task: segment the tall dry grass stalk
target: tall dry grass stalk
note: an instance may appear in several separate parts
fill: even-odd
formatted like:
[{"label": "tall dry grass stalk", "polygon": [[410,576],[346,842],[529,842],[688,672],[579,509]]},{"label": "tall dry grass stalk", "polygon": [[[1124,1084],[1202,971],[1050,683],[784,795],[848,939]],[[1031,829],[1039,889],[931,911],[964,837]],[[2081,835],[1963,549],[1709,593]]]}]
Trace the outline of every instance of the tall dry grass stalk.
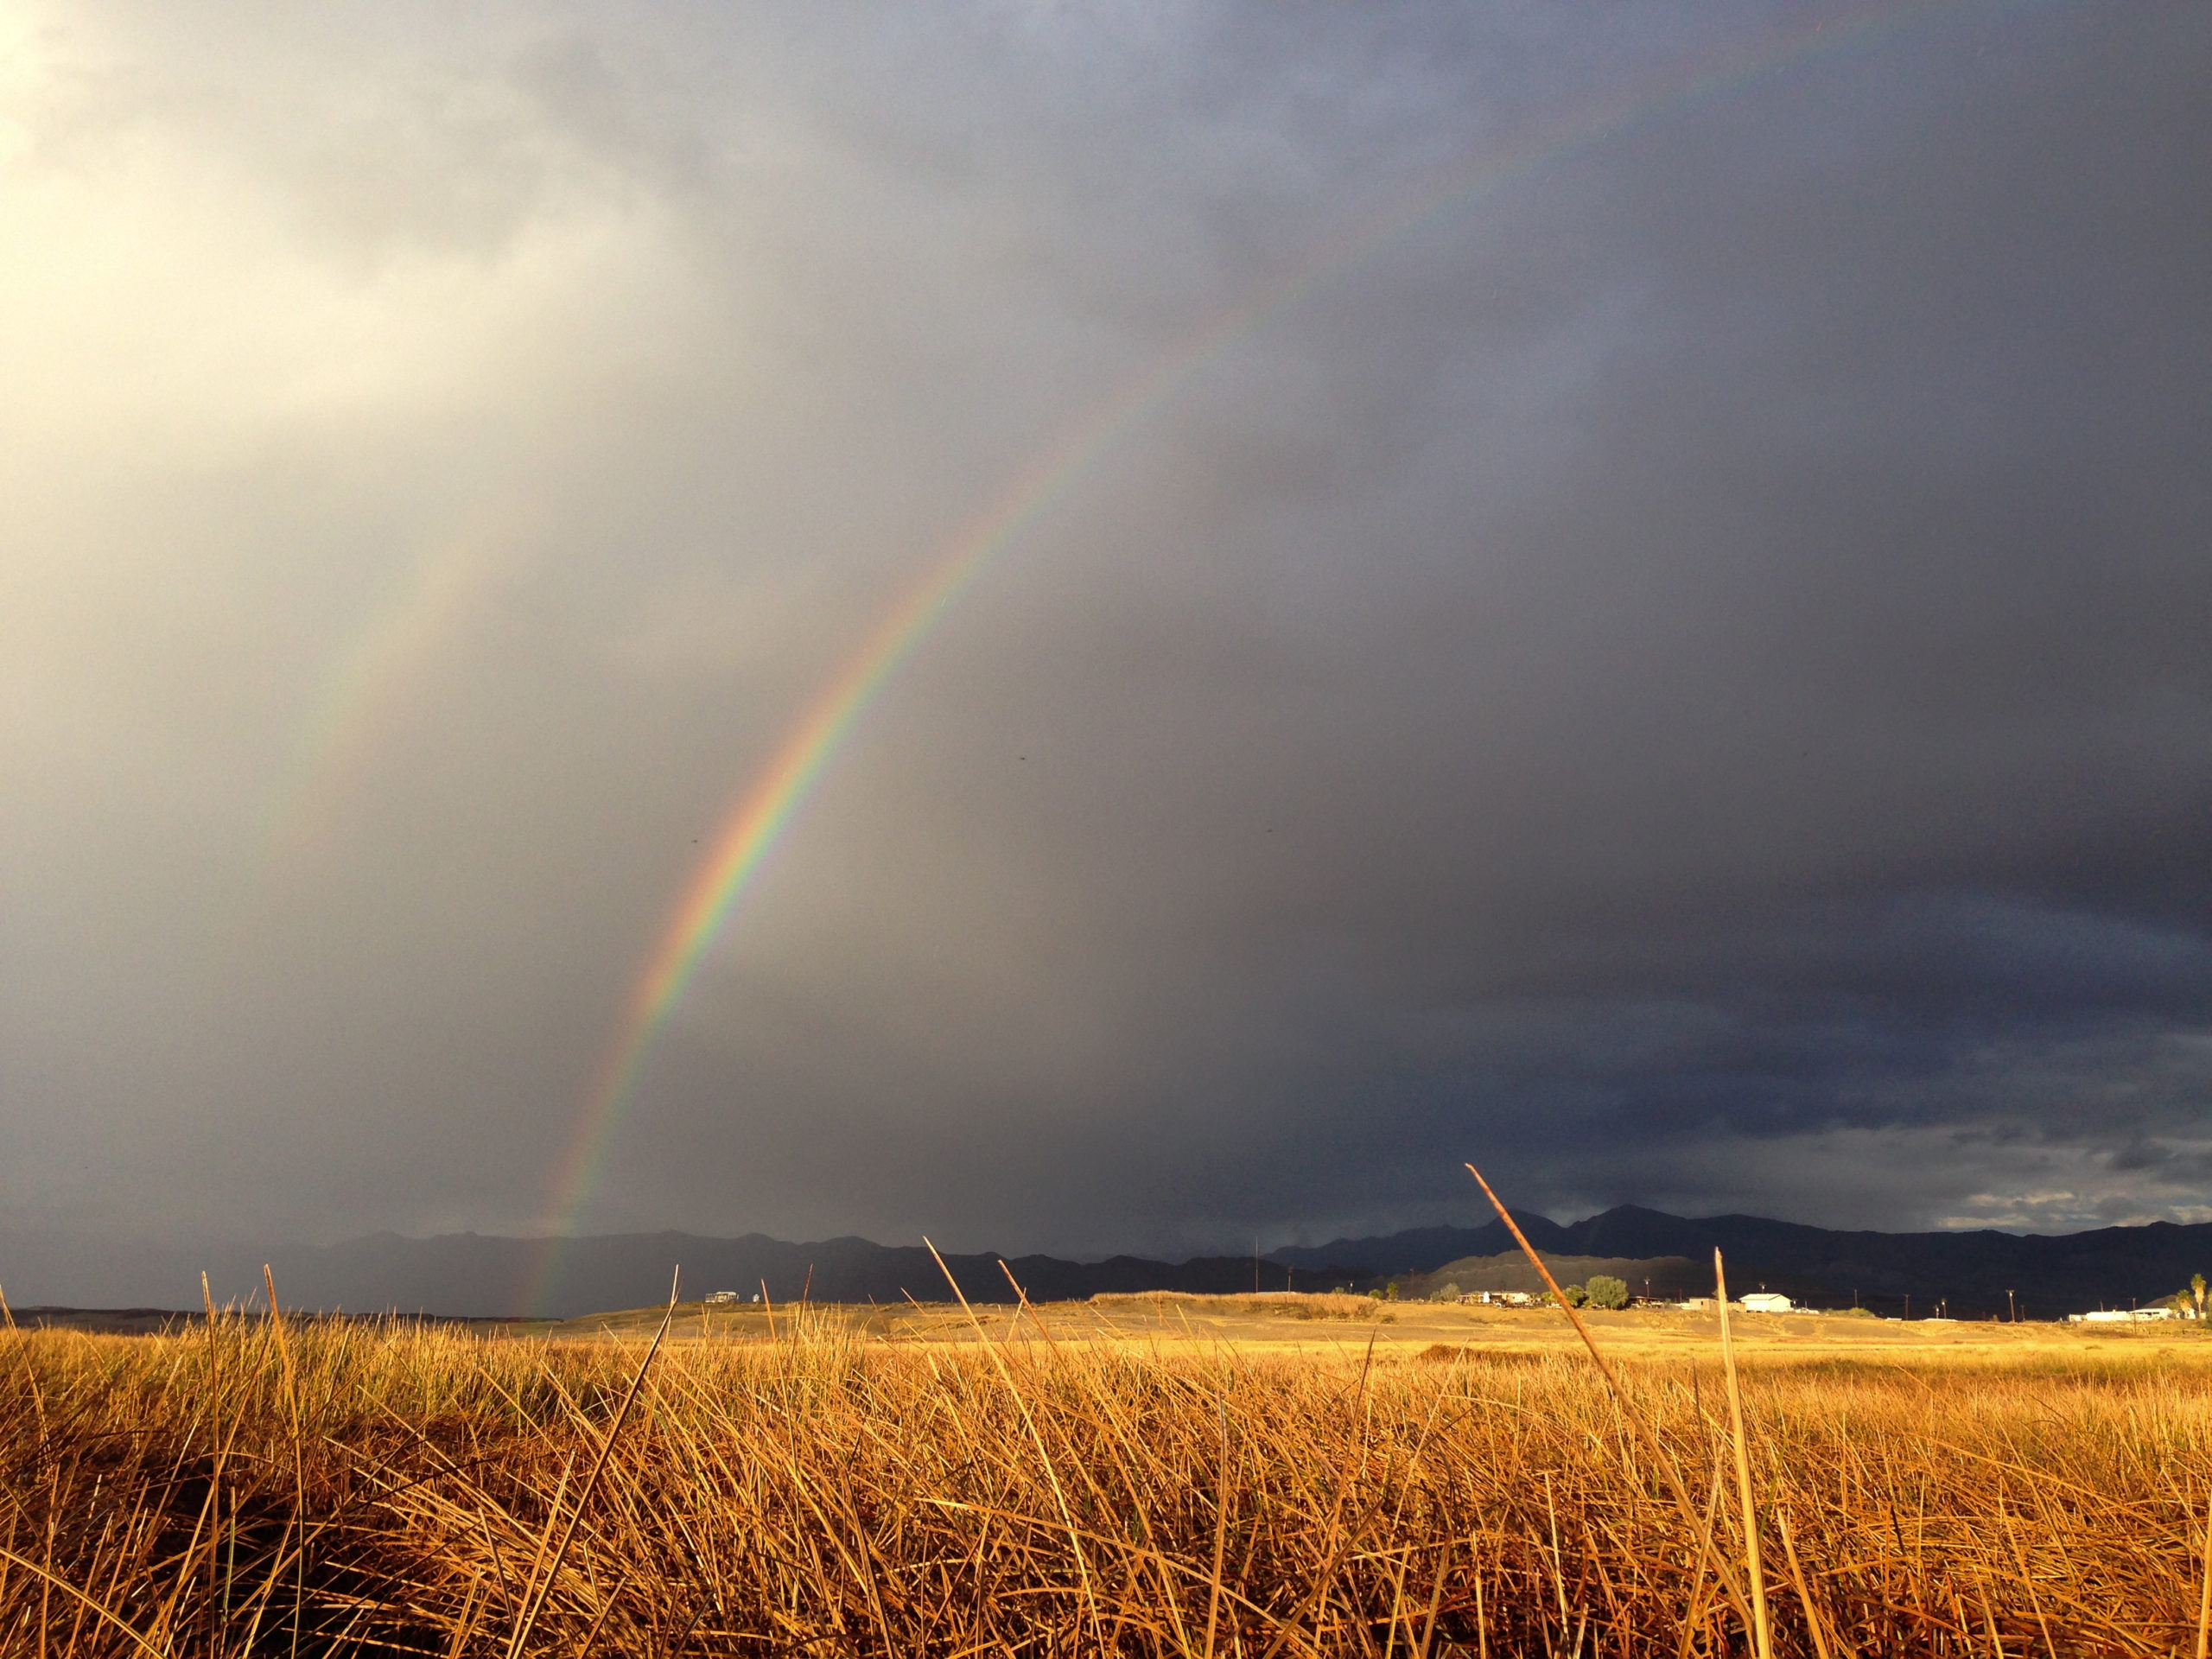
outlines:
[{"label": "tall dry grass stalk", "polygon": [[[1745,1625],[1714,1586],[1709,1500],[1685,1517],[1660,1467],[1690,1470],[1716,1494],[1727,1457],[1703,1408],[1715,1378],[1675,1367],[1466,1355],[1271,1357],[1185,1344],[1075,1342],[1024,1311],[1025,1339],[929,1345],[858,1339],[801,1304],[778,1310],[779,1339],[647,1344],[485,1339],[450,1331],[228,1315],[177,1336],[124,1338],[23,1330],[0,1339],[0,1655],[434,1655],[1133,1654],[1192,1656],[1744,1653]],[[1763,1506],[1781,1528],[1796,1600],[1822,1621],[1775,1620],[1777,1655],[1928,1653],[2153,1655],[2187,1651],[2200,1624],[2202,1499],[2212,1449],[2204,1386],[2195,1376],[2116,1359],[2090,1370],[1988,1369],[1961,1385],[1894,1367],[1743,1368],[1739,1394]]]},{"label": "tall dry grass stalk", "polygon": [[2208,1498],[2204,1531],[2197,1627],[2195,1651],[2196,1659],[2207,1659],[2212,1653],[2212,1498]]},{"label": "tall dry grass stalk", "polygon": [[1733,1344],[1722,1253],[1717,1247],[1713,1254],[1719,1340],[1730,1417],[1731,1440],[1738,1488],[1747,1578],[1750,1585],[1754,1642],[1758,1659],[1771,1659],[1771,1637],[1760,1549],[1758,1510],[1753,1493],[1749,1446]]}]

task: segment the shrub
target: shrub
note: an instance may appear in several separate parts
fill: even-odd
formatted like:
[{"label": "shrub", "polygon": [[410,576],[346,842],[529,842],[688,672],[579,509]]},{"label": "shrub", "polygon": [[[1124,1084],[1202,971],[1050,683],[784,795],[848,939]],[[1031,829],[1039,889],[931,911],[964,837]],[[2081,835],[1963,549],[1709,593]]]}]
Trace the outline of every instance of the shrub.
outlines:
[{"label": "shrub", "polygon": [[1562,1287],[1560,1294],[1567,1306],[1579,1308],[1586,1305],[1590,1300],[1589,1293],[1582,1285],[1569,1285]]},{"label": "shrub", "polygon": [[1588,1280],[1586,1289],[1589,1305],[1600,1309],[1619,1309],[1626,1306],[1629,1300],[1629,1288],[1624,1281],[1609,1275],[1597,1274]]}]

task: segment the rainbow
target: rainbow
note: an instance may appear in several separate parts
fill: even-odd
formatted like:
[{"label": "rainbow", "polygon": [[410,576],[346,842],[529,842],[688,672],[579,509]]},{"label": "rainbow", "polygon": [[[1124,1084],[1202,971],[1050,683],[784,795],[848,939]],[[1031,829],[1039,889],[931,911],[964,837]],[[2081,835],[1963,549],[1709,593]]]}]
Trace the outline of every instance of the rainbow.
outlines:
[{"label": "rainbow", "polygon": [[259,837],[268,874],[276,885],[305,874],[312,855],[327,847],[349,789],[372,765],[379,734],[399,719],[410,689],[420,686],[435,658],[517,563],[528,532],[525,517],[506,495],[487,495],[455,528],[423,550],[385,604],[374,610],[326,671],[294,739],[289,756],[262,817]]},{"label": "rainbow", "polygon": [[1031,467],[937,553],[918,581],[823,688],[733,807],[689,884],[629,997],[617,1039],[607,1052],[557,1176],[556,1240],[571,1223],[592,1182],[654,1042],[734,909],[856,721],[992,556],[1010,544],[1128,429],[1177,389],[1192,359],[1211,355],[1214,340],[1247,325],[1240,311],[1130,385]]},{"label": "rainbow", "polygon": [[1415,227],[1481,200],[1667,116],[1697,107],[1793,65],[1869,43],[1910,24],[1970,9],[1968,0],[1939,0],[1932,5],[1827,15],[1782,43],[1661,90],[1614,99],[1606,111],[1555,128],[1517,158],[1478,169],[1460,169],[1360,224],[1182,339],[1078,421],[932,556],[920,577],[828,682],[733,806],[640,974],[556,1173],[553,1229],[532,1302],[543,1306],[557,1268],[560,1242],[571,1232],[656,1041],[734,910],[856,723],[963,590],[1131,431],[1161,410],[1222,354],[1268,321]]}]

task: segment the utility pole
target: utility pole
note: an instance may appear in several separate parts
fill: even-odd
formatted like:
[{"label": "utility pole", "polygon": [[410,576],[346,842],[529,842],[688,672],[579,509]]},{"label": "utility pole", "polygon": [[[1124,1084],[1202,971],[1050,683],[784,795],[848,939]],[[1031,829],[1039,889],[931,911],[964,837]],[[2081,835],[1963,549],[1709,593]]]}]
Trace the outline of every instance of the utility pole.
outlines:
[{"label": "utility pole", "polygon": [[2009,1287],[2007,1291],[2008,1303],[2008,1322],[2017,1322],[2017,1307],[2014,1291]]},{"label": "utility pole", "polygon": [[1260,1239],[1255,1236],[1254,1248],[1255,1291],[1255,1295],[1261,1292],[1260,1252]]}]

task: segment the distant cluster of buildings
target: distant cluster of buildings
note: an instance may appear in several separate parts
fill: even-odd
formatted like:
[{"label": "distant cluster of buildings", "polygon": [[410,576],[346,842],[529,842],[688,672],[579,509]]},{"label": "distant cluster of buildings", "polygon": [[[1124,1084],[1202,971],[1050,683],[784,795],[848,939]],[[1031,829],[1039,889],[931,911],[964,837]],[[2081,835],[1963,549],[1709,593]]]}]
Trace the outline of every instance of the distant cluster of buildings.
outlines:
[{"label": "distant cluster of buildings", "polygon": [[[1464,1303],[1518,1307],[1541,1306],[1549,1300],[1545,1294],[1516,1291],[1480,1291],[1461,1294],[1459,1300]],[[1789,1296],[1777,1293],[1755,1292],[1732,1300],[1732,1306],[1750,1313],[1783,1313],[1796,1311],[1796,1306]],[[1647,1306],[1670,1306],[1694,1312],[1711,1312],[1716,1307],[1713,1297],[1699,1297],[1670,1302],[1657,1299],[1634,1298],[1634,1305]]]},{"label": "distant cluster of buildings", "polygon": [[[2123,1310],[2105,1310],[2066,1315],[2067,1323],[2097,1325],[2164,1322],[2194,1317],[2190,1311],[2171,1304]],[[1732,1300],[1731,1306],[1746,1313],[1776,1314],[1805,1311],[1785,1294],[1764,1291],[1749,1293]],[[1543,1294],[1514,1291],[1484,1291],[1463,1294],[1458,1299],[1464,1303],[1515,1307],[1545,1306],[1550,1299]],[[1634,1306],[1672,1307],[1694,1313],[1713,1313],[1716,1300],[1711,1297],[1693,1297],[1675,1301],[1637,1298]],[[1949,1319],[1938,1317],[1922,1323],[1950,1323]]]},{"label": "distant cluster of buildings", "polygon": [[[2124,1310],[2105,1310],[2065,1315],[2067,1324],[2106,1325],[2164,1322],[2195,1319],[2195,1310],[2186,1306],[2168,1303]],[[1781,1293],[1758,1291],[1731,1299],[1730,1307],[1745,1313],[1772,1314],[1815,1312]],[[1456,1300],[1462,1303],[1508,1307],[1537,1307],[1549,1305],[1549,1296],[1543,1293],[1486,1290],[1458,1294]],[[1693,1313],[1714,1313],[1717,1302],[1711,1296],[1694,1296],[1677,1300],[1656,1297],[1633,1297],[1630,1306],[1649,1308],[1673,1308]],[[1919,1323],[1952,1323],[1940,1313]]]},{"label": "distant cluster of buildings", "polygon": [[2102,1310],[2067,1315],[2067,1323],[2115,1324],[2171,1320],[2184,1317],[2180,1310],[2169,1305],[2126,1310]]}]

